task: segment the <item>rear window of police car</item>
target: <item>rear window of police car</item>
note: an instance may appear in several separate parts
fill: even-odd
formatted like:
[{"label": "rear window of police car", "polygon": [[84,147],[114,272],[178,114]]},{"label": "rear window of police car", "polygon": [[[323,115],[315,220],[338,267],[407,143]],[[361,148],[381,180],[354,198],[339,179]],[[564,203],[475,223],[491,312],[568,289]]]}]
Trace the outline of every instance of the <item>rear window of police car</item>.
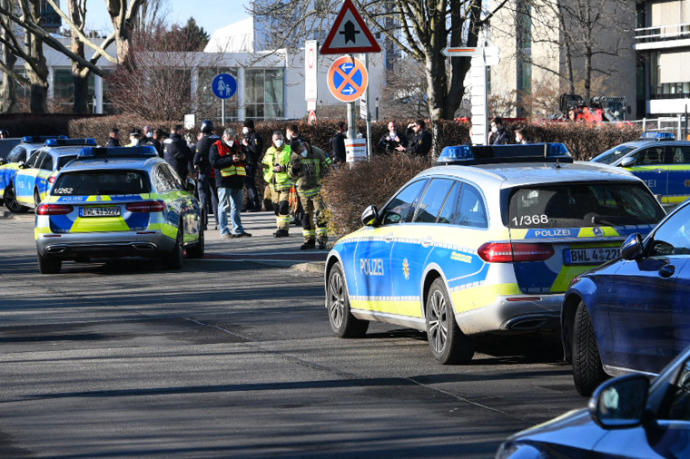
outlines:
[{"label": "rear window of police car", "polygon": [[663,211],[655,199],[642,185],[633,183],[572,183],[568,184],[533,185],[514,188],[508,192],[508,226],[512,228],[547,227],[583,227],[657,224],[664,216]]},{"label": "rear window of police car", "polygon": [[151,188],[147,173],[140,171],[117,170],[109,171],[84,171],[63,173],[58,178],[52,190],[51,194],[57,196],[69,196],[74,195],[81,196],[104,195],[119,195],[149,193]]}]

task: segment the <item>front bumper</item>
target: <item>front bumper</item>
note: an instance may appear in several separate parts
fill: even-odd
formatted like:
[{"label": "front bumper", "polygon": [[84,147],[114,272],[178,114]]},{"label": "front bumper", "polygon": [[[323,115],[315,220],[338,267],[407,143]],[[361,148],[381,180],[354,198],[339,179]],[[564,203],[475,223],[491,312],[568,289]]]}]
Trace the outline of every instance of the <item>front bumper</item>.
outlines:
[{"label": "front bumper", "polygon": [[560,315],[564,294],[545,294],[541,295],[520,295],[498,296],[493,303],[480,308],[458,313],[456,311],[456,320],[464,334],[473,334],[494,331],[509,331],[520,332],[558,330],[560,326]]},{"label": "front bumper", "polygon": [[61,259],[90,258],[150,257],[170,253],[175,245],[175,240],[168,237],[157,231],[142,231],[144,232],[82,233],[56,234],[52,233],[39,235],[36,241],[37,251],[42,256],[49,256]]}]

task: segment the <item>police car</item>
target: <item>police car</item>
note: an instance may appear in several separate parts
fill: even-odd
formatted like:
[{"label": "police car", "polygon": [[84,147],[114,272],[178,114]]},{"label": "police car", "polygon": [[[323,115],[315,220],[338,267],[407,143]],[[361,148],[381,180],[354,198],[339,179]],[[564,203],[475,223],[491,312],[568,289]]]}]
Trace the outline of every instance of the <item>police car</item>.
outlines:
[{"label": "police car", "polygon": [[6,162],[0,166],[0,196],[8,210],[15,212],[19,212],[26,211],[26,208],[17,202],[15,193],[14,180],[20,165],[26,162],[34,151],[43,146],[45,142],[51,139],[67,139],[67,136],[26,136],[21,138],[21,142],[14,146],[7,157]]},{"label": "police car", "polygon": [[624,168],[644,180],[654,194],[660,196],[664,206],[675,206],[690,197],[690,141],[675,141],[674,135],[670,133],[647,132],[639,140],[624,143],[602,153],[594,158],[592,162]]},{"label": "police car", "polygon": [[381,321],[426,331],[433,356],[442,363],[467,362],[473,357],[471,335],[489,332],[520,332],[547,329],[557,330],[563,295],[574,277],[619,255],[619,244],[632,232],[648,233],[665,213],[643,181],[624,171],[575,162],[562,144],[457,147],[445,148],[440,161],[448,165],[431,168],[417,175],[397,192],[380,211],[371,205],[362,215],[364,227],[340,239],[328,255],[325,272],[326,303],[331,329],[340,337],[364,336],[370,321]]},{"label": "police car", "polygon": [[19,169],[14,178],[15,197],[18,204],[30,208],[35,208],[47,194],[50,187],[54,181],[59,170],[71,160],[76,159],[83,146],[97,146],[96,140],[91,138],[85,139],[47,139],[45,146],[40,148],[30,155],[29,159],[24,163],[19,163]]},{"label": "police car", "polygon": [[49,194],[36,209],[35,234],[40,273],[58,273],[64,260],[104,259],[118,257],[160,257],[171,268],[181,268],[186,250],[188,256],[198,258],[203,257],[204,241],[199,204],[170,166],[158,156],[154,147],[143,147],[83,148],[76,159],[67,164],[58,174]]}]

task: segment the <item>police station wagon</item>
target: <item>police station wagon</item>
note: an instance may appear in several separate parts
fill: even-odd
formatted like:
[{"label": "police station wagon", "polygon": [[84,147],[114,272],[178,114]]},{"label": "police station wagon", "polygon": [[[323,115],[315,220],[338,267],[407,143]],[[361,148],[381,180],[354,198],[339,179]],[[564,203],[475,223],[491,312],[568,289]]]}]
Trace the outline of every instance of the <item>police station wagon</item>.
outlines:
[{"label": "police station wagon", "polygon": [[326,302],[331,329],[340,337],[364,336],[370,321],[381,321],[426,331],[433,356],[442,363],[468,362],[474,353],[470,336],[488,332],[522,332],[557,328],[563,295],[574,277],[619,255],[620,242],[631,232],[648,233],[664,216],[663,209],[643,182],[625,171],[574,162],[563,144],[537,144],[529,145],[461,147],[445,148],[440,160],[448,165],[428,169],[414,177],[395,194],[380,211],[371,205],[362,216],[364,227],[340,239],[328,255],[325,272]]},{"label": "police station wagon", "polygon": [[159,158],[154,147],[83,148],[79,155],[59,172],[49,194],[36,209],[35,237],[41,273],[58,273],[63,260],[83,261],[119,257],[160,257],[170,268],[181,268],[186,250],[187,256],[201,258],[204,251],[204,238],[198,201],[186,188],[183,182],[166,162]]}]

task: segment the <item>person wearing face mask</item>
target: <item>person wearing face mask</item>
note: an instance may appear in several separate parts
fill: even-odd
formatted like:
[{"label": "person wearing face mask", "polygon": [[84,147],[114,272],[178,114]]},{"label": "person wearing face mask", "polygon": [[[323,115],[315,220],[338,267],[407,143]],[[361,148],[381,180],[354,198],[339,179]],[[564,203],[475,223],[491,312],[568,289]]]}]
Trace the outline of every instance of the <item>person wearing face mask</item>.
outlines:
[{"label": "person wearing face mask", "polygon": [[304,243],[300,248],[303,250],[316,248],[317,238],[320,251],[327,248],[327,223],[324,204],[320,193],[322,177],[328,169],[329,162],[324,151],[305,142],[297,140],[294,144],[288,169],[290,176],[295,183],[300,200],[304,209],[304,214],[302,220],[302,227]]},{"label": "person wearing face mask", "polygon": [[257,163],[263,149],[263,141],[260,135],[255,131],[253,120],[245,120],[242,130],[242,144],[245,150],[247,157],[247,176],[246,180],[247,196],[247,210],[253,212],[257,212],[261,210],[261,206],[255,182],[256,176]]},{"label": "person wearing face mask", "polygon": [[[221,139],[212,144],[209,151],[210,162],[214,168],[218,195],[219,230],[222,238],[228,239],[233,238],[248,237],[252,235],[244,231],[240,214],[243,196],[243,190],[246,177],[246,156],[241,146],[235,139],[235,130],[231,128],[226,128]],[[232,224],[232,230],[230,230],[228,223],[228,209]]]},{"label": "person wearing face mask", "polygon": [[382,136],[377,144],[377,149],[380,153],[387,154],[404,152],[408,144],[407,137],[402,133],[398,131],[396,123],[393,121],[388,122],[388,132]]},{"label": "person wearing face mask", "polygon": [[[298,226],[300,225],[304,215],[304,210],[300,199],[296,189],[292,189],[289,196],[289,210],[292,218],[290,223]],[[302,136],[300,132],[297,124],[290,124],[286,129],[286,140],[293,151],[297,142],[308,142],[308,139]]]},{"label": "person wearing face mask", "polygon": [[276,216],[276,222],[277,230],[274,234],[275,237],[285,237],[289,236],[290,215],[289,214],[289,193],[292,186],[292,182],[288,173],[288,167],[290,160],[292,151],[290,145],[286,145],[281,131],[275,131],[272,136],[272,145],[267,150],[262,161],[263,173],[264,180],[269,188],[274,211]]},{"label": "person wearing face mask", "polygon": [[130,141],[128,145],[125,146],[129,147],[133,147],[138,146],[141,144],[141,133],[138,129],[134,129],[129,133],[129,137]]},{"label": "person wearing face mask", "polygon": [[489,137],[489,145],[501,145],[510,143],[509,135],[504,126],[503,118],[497,117],[491,120],[491,133]]},{"label": "person wearing face mask", "polygon": [[193,155],[188,146],[183,136],[184,132],[184,125],[175,125],[171,130],[171,134],[170,138],[164,141],[164,159],[171,165],[178,175],[183,181],[187,179],[188,174],[192,167]]}]

